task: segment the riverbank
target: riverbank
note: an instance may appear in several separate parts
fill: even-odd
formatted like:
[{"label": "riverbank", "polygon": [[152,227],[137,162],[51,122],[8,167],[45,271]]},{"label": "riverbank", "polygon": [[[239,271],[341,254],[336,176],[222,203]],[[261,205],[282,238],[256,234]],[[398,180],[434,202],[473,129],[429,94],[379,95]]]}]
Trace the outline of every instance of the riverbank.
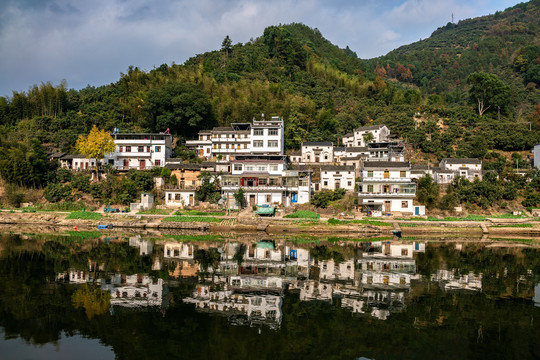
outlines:
[{"label": "riverbank", "polygon": [[[401,231],[402,236],[412,236],[424,234],[458,234],[480,236],[487,234],[502,236],[509,234],[532,236],[540,236],[540,222],[532,218],[523,220],[509,219],[491,219],[480,221],[443,221],[428,221],[424,219],[359,219],[353,220],[264,218],[229,216],[205,217],[174,217],[165,215],[125,214],[119,213],[115,214],[99,215],[96,219],[86,218],[69,218],[71,213],[67,212],[21,212],[1,211],[0,216],[0,224],[9,225],[23,225],[45,227],[64,227],[80,229],[97,229],[97,225],[110,225],[114,228],[143,230],[147,229],[158,230],[191,230],[213,232],[265,232],[269,234],[292,233],[317,234],[329,235],[334,234],[358,234],[364,236],[377,236],[391,234],[395,231]],[[166,221],[168,220],[187,220],[185,221]]]}]

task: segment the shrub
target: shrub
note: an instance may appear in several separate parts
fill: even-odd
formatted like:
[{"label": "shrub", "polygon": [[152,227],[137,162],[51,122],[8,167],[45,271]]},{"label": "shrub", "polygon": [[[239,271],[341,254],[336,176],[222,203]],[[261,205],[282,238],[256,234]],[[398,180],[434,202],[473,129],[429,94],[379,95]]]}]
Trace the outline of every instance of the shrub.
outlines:
[{"label": "shrub", "polygon": [[72,189],[70,185],[63,185],[60,183],[53,183],[46,186],[44,193],[44,197],[51,202],[56,202],[67,199],[70,197]]},{"label": "shrub", "polygon": [[64,183],[66,182],[70,182],[73,176],[72,171],[66,168],[59,168],[56,173],[56,177],[57,181]]},{"label": "shrub", "polygon": [[71,182],[71,186],[76,189],[83,192],[88,193],[90,190],[91,183],[90,182],[90,177],[87,175],[81,174],[77,174],[72,177]]},{"label": "shrub", "polygon": [[68,219],[74,219],[93,220],[100,220],[102,217],[102,215],[98,213],[88,212],[72,212],[65,218]]},{"label": "shrub", "polygon": [[291,214],[284,216],[284,218],[301,218],[314,219],[318,219],[320,218],[320,214],[318,214],[312,211],[300,210],[297,211]]}]

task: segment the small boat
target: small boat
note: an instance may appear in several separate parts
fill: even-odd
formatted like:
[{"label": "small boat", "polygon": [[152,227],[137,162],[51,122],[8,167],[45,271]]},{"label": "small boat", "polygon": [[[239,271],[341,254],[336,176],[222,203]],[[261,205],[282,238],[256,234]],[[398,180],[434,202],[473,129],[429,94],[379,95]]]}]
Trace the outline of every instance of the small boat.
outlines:
[{"label": "small boat", "polygon": [[100,229],[112,229],[113,227],[113,225],[112,224],[109,224],[105,225],[98,225],[97,228]]}]

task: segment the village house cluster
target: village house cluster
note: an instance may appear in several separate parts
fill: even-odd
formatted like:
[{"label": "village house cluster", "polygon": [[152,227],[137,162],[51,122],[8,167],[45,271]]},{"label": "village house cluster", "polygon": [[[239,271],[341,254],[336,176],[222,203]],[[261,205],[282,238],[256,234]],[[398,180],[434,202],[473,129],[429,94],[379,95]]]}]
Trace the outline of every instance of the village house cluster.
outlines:
[{"label": "village house cluster", "polygon": [[[173,207],[193,206],[196,202],[196,192],[200,185],[200,175],[205,172],[218,176],[222,195],[221,204],[230,209],[239,208],[234,195],[242,188],[246,204],[252,206],[286,206],[308,203],[315,192],[342,189],[358,198],[358,206],[366,215],[381,216],[385,214],[404,215],[425,215],[425,207],[414,204],[417,180],[428,174],[440,184],[449,184],[458,176],[472,180],[483,177],[482,162],[477,159],[443,159],[436,167],[428,164],[411,164],[407,155],[407,145],[402,141],[392,137],[390,130],[384,125],[363,126],[343,136],[340,147],[329,141],[302,142],[300,150],[286,153],[285,148],[283,119],[275,116],[268,120],[263,117],[259,120],[253,119],[252,123],[234,123],[229,126],[200,131],[196,140],[189,140],[184,144],[203,160],[199,163],[187,163],[172,157],[173,137],[169,133],[152,134],[147,133],[127,134],[115,131],[112,135],[116,145],[114,152],[106,156],[103,161],[119,171],[151,169],[157,167],[168,167],[178,180],[178,185],[165,187],[165,205]],[[96,165],[95,159],[86,159],[81,156],[55,153],[50,156],[57,159],[62,167],[78,170],[87,170]]]}]

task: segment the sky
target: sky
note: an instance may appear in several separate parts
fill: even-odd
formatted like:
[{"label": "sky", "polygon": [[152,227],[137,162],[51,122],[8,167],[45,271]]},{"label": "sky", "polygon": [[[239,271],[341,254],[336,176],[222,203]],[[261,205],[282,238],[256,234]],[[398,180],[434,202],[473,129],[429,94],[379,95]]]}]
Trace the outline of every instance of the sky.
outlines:
[{"label": "sky", "polygon": [[349,46],[361,59],[381,56],[398,47],[429,37],[433,31],[453,20],[456,24],[459,20],[496,13],[521,2],[514,0],[275,0],[267,1],[239,0],[0,0],[0,96],[11,96],[13,91],[26,91],[34,84],[49,82],[56,86],[65,79],[68,88],[81,89],[88,85],[97,87],[117,81],[130,65],[148,71],[163,64],[181,64],[194,55],[219,49],[225,36],[229,35],[233,43],[244,43],[261,36],[266,26],[299,22],[318,29],[326,39],[342,48]]}]

